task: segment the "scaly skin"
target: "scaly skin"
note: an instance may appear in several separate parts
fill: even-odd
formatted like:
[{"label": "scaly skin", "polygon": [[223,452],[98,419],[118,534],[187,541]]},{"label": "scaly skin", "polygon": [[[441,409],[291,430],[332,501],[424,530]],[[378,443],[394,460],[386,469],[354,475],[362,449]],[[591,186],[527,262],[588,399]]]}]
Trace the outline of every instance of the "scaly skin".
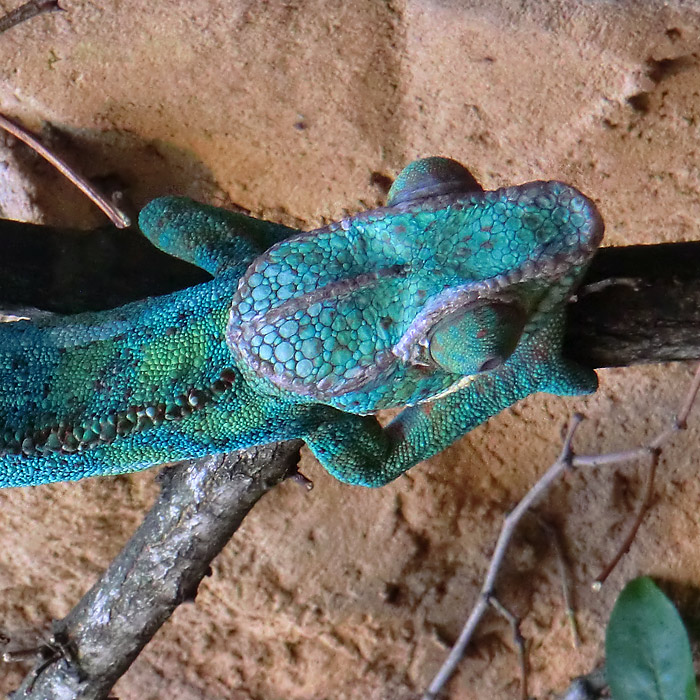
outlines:
[{"label": "scaly skin", "polygon": [[[195,287],[108,311],[47,320],[0,324],[0,486],[19,486],[134,471],[156,464],[223,452],[295,437],[303,438],[327,470],[342,481],[369,486],[385,484],[519,399],[539,390],[564,395],[595,391],[596,375],[560,357],[564,306],[601,239],[603,227],[594,205],[576,190],[561,183],[532,183],[485,194],[467,171],[452,160],[433,158],[416,161],[403,171],[390,191],[388,206],[306,233],[173,197],[154,200],[141,212],[139,223],[146,236],[162,250],[206,269],[215,279]],[[381,408],[407,407],[383,430],[372,414]]]}]

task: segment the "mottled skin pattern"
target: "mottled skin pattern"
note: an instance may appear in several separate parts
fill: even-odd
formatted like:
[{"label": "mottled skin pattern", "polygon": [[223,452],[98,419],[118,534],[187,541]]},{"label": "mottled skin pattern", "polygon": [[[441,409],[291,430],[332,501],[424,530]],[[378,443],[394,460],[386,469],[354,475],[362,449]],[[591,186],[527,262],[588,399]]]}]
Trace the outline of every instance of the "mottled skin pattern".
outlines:
[{"label": "mottled skin pattern", "polygon": [[[601,239],[604,226],[593,204],[576,190],[559,182],[537,182],[485,193],[466,169],[449,159],[429,158],[408,165],[393,185],[386,207],[358,214],[316,231],[302,232],[179,198],[159,198],[145,207],[138,220],[145,235],[162,250],[206,269],[215,279],[199,286],[107,311],[53,319],[0,324],[0,487],[19,486],[134,471],[148,466],[297,437],[303,438],[329,473],[346,482],[368,486],[384,485],[519,399],[539,390],[567,396],[596,390],[596,374],[561,358],[564,306]],[[401,406],[406,408],[383,430],[372,414],[379,409]]]}]

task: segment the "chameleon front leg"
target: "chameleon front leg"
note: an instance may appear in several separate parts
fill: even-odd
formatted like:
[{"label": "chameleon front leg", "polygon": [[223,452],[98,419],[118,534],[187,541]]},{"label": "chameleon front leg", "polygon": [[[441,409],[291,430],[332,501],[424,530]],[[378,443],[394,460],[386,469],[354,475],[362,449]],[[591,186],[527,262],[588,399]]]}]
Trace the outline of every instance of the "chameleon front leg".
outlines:
[{"label": "chameleon front leg", "polygon": [[562,316],[558,313],[548,327],[531,336],[525,337],[518,348],[504,365],[494,371],[480,373],[465,381],[465,386],[436,400],[404,409],[385,429],[372,417],[347,414],[331,423],[325,423],[303,437],[324,467],[339,480],[354,484],[375,487],[388,483],[416,464],[440,452],[478,425],[531,393],[543,391],[560,395],[574,395],[594,392],[597,386],[596,373],[561,357],[556,339],[561,334]]},{"label": "chameleon front leg", "polygon": [[146,237],[157,247],[167,253],[202,268],[214,276],[233,269],[242,274],[255,257],[276,243],[299,232],[291,228],[200,203],[184,197],[167,196],[152,200],[139,213],[139,226]]},{"label": "chameleon front leg", "polygon": [[468,386],[437,400],[405,409],[384,429],[373,416],[360,416],[345,414],[344,418],[320,426],[304,439],[326,470],[339,480],[353,484],[371,487],[381,486],[393,480],[418,463],[440,452],[475,427],[532,392],[532,388],[527,382],[518,383],[511,367],[506,366],[497,371],[484,373],[473,378]]}]

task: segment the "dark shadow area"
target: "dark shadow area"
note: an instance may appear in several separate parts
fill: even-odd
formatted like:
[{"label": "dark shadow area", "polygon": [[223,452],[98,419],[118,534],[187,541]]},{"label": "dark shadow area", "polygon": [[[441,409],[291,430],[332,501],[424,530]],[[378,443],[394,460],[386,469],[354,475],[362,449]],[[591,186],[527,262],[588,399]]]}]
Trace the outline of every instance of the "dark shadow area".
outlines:
[{"label": "dark shadow area", "polygon": [[[50,227],[5,220],[0,222],[0,303],[6,310],[15,307],[34,307],[59,313],[111,308],[136,299],[163,294],[210,279],[206,273],[157,250],[140,233],[135,225],[125,231],[113,228],[91,202],[46,161],[23,144],[7,136],[15,161],[33,194],[34,203]],[[125,210],[136,222],[137,212],[146,202],[161,195],[176,194],[241,210],[230,202],[217,185],[211,173],[193,154],[159,141],[145,142],[129,132],[72,130],[46,125],[37,136],[49,148],[104,191],[117,192]]]},{"label": "dark shadow area", "polygon": [[17,307],[34,307],[58,313],[65,313],[112,308],[144,297],[160,295],[211,279],[207,273],[158,250],[135,228],[121,230],[108,226],[90,231],[59,229],[11,221],[0,221],[0,306],[7,310]]}]

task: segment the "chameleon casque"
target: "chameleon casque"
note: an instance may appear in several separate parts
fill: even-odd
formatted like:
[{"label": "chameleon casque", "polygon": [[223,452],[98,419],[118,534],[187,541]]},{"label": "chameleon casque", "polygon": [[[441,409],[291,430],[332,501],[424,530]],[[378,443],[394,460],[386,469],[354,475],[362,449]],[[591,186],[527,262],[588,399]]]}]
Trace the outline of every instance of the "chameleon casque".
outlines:
[{"label": "chameleon casque", "polygon": [[[420,461],[438,453],[475,426],[534,391],[571,395],[595,391],[596,373],[561,357],[565,305],[601,240],[604,225],[592,201],[562,182],[534,182],[486,193],[465,168],[450,159],[434,157],[415,161],[403,170],[389,192],[387,206],[352,216],[308,233],[173,196],[153,200],[139,213],[143,233],[161,250],[203,268],[214,277],[208,283],[107,311],[0,324],[0,487],[19,486],[129,472],[157,464],[301,437],[328,471],[342,481],[367,486],[383,486]],[[383,429],[373,413],[392,406],[405,409]]]}]

